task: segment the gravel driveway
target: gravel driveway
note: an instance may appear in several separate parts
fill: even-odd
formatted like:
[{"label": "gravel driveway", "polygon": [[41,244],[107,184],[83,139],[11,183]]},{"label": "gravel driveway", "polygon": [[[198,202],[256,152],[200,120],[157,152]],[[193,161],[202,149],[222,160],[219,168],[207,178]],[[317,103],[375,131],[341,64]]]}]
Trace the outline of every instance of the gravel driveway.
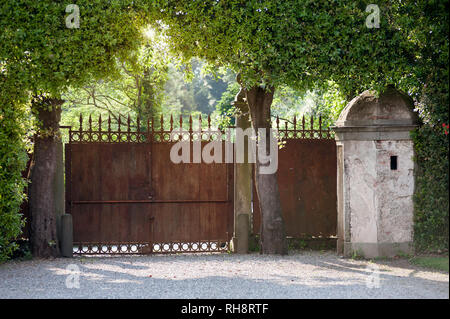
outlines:
[{"label": "gravel driveway", "polygon": [[190,298],[280,298],[284,299],[291,298],[449,298],[449,274],[426,270],[410,265],[407,260],[373,262],[347,259],[343,259],[330,252],[301,252],[282,257],[277,256],[218,254],[131,256],[115,257],[79,257],[68,259],[13,261],[0,265],[0,298]]}]

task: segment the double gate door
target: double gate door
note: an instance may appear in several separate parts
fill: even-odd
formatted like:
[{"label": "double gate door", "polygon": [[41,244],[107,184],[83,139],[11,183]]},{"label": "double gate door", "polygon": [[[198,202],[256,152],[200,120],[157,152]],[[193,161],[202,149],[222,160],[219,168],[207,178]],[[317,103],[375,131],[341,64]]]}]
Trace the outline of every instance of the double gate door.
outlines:
[{"label": "double gate door", "polygon": [[65,145],[66,169],[66,209],[73,217],[74,253],[86,254],[145,253],[226,251],[233,232],[233,164],[221,163],[173,163],[170,159],[170,150],[174,143],[165,140],[161,131],[159,141],[155,141],[154,131],[151,135],[137,132],[95,132],[91,130],[85,132],[81,131],[70,131],[70,142]]}]

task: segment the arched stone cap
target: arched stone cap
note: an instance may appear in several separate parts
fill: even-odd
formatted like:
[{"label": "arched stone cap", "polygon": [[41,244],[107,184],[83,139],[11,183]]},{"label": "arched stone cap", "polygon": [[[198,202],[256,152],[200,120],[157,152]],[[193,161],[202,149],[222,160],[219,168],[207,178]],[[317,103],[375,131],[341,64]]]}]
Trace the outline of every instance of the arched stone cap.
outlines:
[{"label": "arched stone cap", "polygon": [[373,91],[365,91],[350,101],[341,113],[335,124],[337,128],[349,127],[392,126],[413,126],[417,125],[418,121],[417,115],[414,111],[414,105],[412,99],[406,94],[392,87],[388,87],[377,99]]}]

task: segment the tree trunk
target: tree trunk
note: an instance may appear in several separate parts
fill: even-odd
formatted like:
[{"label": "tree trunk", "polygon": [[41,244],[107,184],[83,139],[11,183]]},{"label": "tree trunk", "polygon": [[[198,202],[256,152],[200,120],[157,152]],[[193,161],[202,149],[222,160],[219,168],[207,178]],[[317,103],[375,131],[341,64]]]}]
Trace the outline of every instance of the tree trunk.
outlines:
[{"label": "tree trunk", "polygon": [[58,144],[60,139],[59,126],[62,100],[50,98],[37,98],[33,103],[32,107],[36,114],[39,121],[38,127],[38,131],[34,138],[34,150],[31,169],[31,183],[29,189],[29,196],[31,223],[31,246],[33,256],[43,258],[54,257],[58,257],[60,253],[59,245],[57,235],[57,218],[55,192],[57,185],[57,175]]},{"label": "tree trunk", "polygon": [[[260,234],[261,254],[287,254],[287,246],[284,221],[283,220],[277,176],[276,172],[272,174],[260,174],[260,170],[261,164],[259,160],[259,152],[260,144],[257,142],[256,154],[255,175],[257,195],[259,200],[262,220]],[[253,127],[257,133],[259,128],[266,128],[266,143],[265,154],[269,155],[269,139],[271,135],[271,119],[270,114],[274,91],[273,87],[268,90],[260,87],[254,87],[246,91],[246,95],[251,115]]]}]

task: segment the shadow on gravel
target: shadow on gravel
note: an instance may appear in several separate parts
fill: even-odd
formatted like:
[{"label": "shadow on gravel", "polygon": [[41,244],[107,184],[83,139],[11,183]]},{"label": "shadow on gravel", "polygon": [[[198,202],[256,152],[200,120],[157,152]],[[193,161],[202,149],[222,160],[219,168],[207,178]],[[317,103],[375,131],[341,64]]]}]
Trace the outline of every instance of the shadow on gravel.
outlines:
[{"label": "shadow on gravel", "polygon": [[[342,258],[332,254],[323,255],[319,254],[315,255],[303,255],[299,254],[295,255],[277,256],[278,257],[257,254],[239,255],[229,255],[217,253],[211,254],[174,254],[168,255],[122,256],[98,257],[93,256],[87,257],[76,257],[72,260],[84,263],[95,263],[99,262],[114,265],[120,265],[122,268],[134,270],[144,270],[148,266],[139,265],[143,263],[165,263],[173,261],[179,263],[185,263],[192,267],[192,265],[201,264],[208,261],[221,262],[225,268],[228,262],[237,263],[250,261],[254,263],[262,264],[268,261],[275,262],[274,258],[282,260],[287,260],[301,264],[307,264],[329,270],[340,271],[361,274],[368,274],[367,265],[372,265],[393,267],[411,271],[410,276],[420,271],[446,273],[441,271],[429,269],[410,264],[407,259],[373,260],[357,260],[356,263],[352,259]],[[390,271],[380,268],[379,273],[387,273]]]},{"label": "shadow on gravel", "polygon": [[[227,270],[227,260],[235,265],[240,261],[248,261],[248,257],[236,258],[231,259],[226,256],[206,255],[181,260],[175,256],[126,259],[106,258],[87,260],[74,259],[75,264],[79,265],[81,276],[80,283],[80,289],[73,289],[61,288],[75,298],[240,298],[246,299],[251,298],[389,298],[437,298],[431,293],[436,286],[448,289],[448,283],[440,281],[408,276],[401,277],[380,271],[380,288],[371,288],[367,286],[367,278],[371,273],[366,264],[356,264],[343,259],[329,257],[322,261],[320,256],[316,258],[296,256],[289,256],[285,258],[294,263],[293,267],[301,269],[302,265],[308,264],[321,268],[321,271],[332,271],[357,275],[349,281],[348,276],[342,278],[338,275],[328,277],[315,275],[311,271],[306,282],[301,272],[294,276],[290,275],[270,274],[270,268],[267,268],[268,278],[251,279],[234,271],[230,274]],[[151,265],[162,261],[167,262],[172,261],[190,265],[178,273],[168,274],[163,278],[152,273]],[[207,260],[218,262],[225,261],[217,271],[217,275],[207,275],[203,277],[197,273]],[[198,278],[179,278],[189,273],[192,269],[196,269]],[[252,262],[263,263],[266,258],[252,259]],[[272,257],[266,259],[275,262]],[[137,271],[132,275],[130,271]],[[101,263],[102,269],[98,268]]]},{"label": "shadow on gravel", "polygon": [[[237,298],[247,299],[258,298],[278,298],[282,299],[305,298],[448,298],[448,282],[417,277],[414,267],[406,267],[412,272],[401,277],[380,269],[380,288],[369,288],[366,281],[372,272],[367,268],[368,262],[357,262],[332,255],[292,255],[281,257],[254,255],[234,255],[212,254],[210,255],[180,256],[172,255],[166,256],[94,257],[23,262],[0,270],[0,297],[5,298],[170,298],[190,298],[222,299]],[[80,277],[80,289],[65,288],[68,275],[66,268],[70,263],[78,266]],[[292,267],[299,270],[296,274],[290,273],[283,274],[282,270],[271,270],[280,261],[286,261],[285,267]],[[262,276],[256,278],[252,272],[245,274],[238,272],[241,261],[247,268],[255,265]],[[207,262],[214,262],[214,274],[211,274],[211,267]],[[195,271],[195,278],[185,278]],[[390,266],[390,262],[383,261],[383,265]],[[204,268],[208,268],[208,272],[202,273]],[[176,269],[174,273],[170,273],[170,269]],[[302,272],[302,267],[309,270]]]}]

